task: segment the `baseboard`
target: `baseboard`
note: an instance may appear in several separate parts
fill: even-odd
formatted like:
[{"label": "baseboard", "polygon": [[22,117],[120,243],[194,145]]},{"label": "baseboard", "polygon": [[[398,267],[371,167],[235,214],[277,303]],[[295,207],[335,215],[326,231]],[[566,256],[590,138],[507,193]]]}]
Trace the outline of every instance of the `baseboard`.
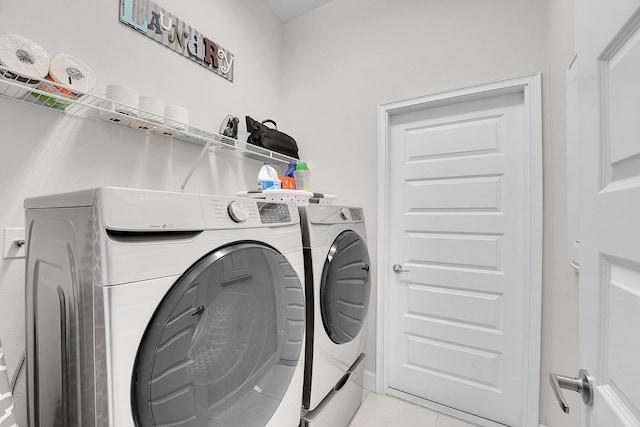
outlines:
[{"label": "baseboard", "polygon": [[375,392],[376,388],[376,377],[374,372],[366,370],[364,370],[363,379],[363,388],[366,390]]},{"label": "baseboard", "polygon": [[465,421],[474,425],[485,427],[505,427],[505,425],[472,415],[434,402],[419,398],[410,394],[389,388],[388,387],[387,392],[388,395],[394,396],[430,409],[433,411],[441,413]]},{"label": "baseboard", "polygon": [[[392,389],[388,389],[388,394],[399,397],[425,407],[459,418],[466,416],[469,417],[469,422],[480,421],[489,426],[504,427],[502,424],[493,423],[487,420],[456,411],[444,406],[435,404],[432,402],[426,401],[422,399],[418,399],[408,394],[396,391]],[[376,389],[376,377],[374,372],[368,370],[364,370],[363,375],[363,388],[374,393]],[[544,424],[539,424],[539,427],[548,427]]]}]

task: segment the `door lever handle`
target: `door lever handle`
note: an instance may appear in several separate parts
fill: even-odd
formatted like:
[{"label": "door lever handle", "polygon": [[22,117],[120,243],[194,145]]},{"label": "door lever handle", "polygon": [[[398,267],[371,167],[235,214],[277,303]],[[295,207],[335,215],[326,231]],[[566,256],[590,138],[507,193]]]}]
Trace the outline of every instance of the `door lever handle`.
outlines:
[{"label": "door lever handle", "polygon": [[406,269],[405,270],[401,264],[394,264],[392,268],[394,272],[399,273],[404,272],[408,272],[411,270]]},{"label": "door lever handle", "polygon": [[580,393],[584,403],[589,406],[593,404],[593,379],[585,369],[580,369],[578,377],[569,377],[552,373],[549,374],[549,378],[553,392],[563,412],[570,413],[570,409],[567,404],[561,389],[566,389]]}]

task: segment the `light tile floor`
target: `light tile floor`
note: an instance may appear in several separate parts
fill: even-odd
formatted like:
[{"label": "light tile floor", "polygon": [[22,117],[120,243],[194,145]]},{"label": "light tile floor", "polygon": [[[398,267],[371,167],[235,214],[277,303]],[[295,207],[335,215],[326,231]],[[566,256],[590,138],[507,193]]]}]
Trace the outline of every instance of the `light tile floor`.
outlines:
[{"label": "light tile floor", "polygon": [[393,397],[365,391],[365,398],[359,410],[348,427],[465,427],[474,427],[474,425],[446,415],[438,413],[410,402]]}]

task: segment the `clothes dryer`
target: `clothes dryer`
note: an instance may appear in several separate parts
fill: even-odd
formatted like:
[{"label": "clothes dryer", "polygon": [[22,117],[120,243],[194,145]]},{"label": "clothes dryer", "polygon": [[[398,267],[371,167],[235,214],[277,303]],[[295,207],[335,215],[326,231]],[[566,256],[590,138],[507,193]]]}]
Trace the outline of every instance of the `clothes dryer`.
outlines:
[{"label": "clothes dryer", "polygon": [[362,378],[366,323],[370,294],[370,262],[366,241],[366,231],[362,208],[330,205],[307,204],[299,206],[302,230],[305,261],[305,276],[307,308],[307,328],[305,378],[303,398],[303,425],[314,426],[346,427],[362,402]]},{"label": "clothes dryer", "polygon": [[103,188],[74,193],[34,198],[25,200],[27,233],[27,382],[29,426],[101,426],[122,427],[180,426],[197,427],[298,426],[300,419],[304,358],[304,291],[301,281],[304,270],[298,210],[295,205],[214,196],[112,188]]}]

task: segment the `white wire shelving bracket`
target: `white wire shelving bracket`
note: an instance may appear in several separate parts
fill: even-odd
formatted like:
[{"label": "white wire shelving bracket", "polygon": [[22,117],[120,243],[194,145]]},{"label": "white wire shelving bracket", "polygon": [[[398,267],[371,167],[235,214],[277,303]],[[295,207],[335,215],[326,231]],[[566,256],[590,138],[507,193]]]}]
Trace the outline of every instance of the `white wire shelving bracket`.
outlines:
[{"label": "white wire shelving bracket", "polygon": [[[300,160],[216,133],[180,122],[96,95],[88,93],[75,98],[68,97],[62,94],[52,93],[39,89],[37,85],[41,79],[20,75],[7,68],[0,66],[0,97],[31,104],[59,111],[64,115],[107,122],[117,126],[122,126],[192,144],[203,147],[192,168],[187,175],[181,187],[183,191],[205,153],[211,151],[227,152],[242,157],[264,162],[287,164],[291,162],[302,162]],[[55,82],[61,93],[67,91],[72,92],[73,88]]]}]

